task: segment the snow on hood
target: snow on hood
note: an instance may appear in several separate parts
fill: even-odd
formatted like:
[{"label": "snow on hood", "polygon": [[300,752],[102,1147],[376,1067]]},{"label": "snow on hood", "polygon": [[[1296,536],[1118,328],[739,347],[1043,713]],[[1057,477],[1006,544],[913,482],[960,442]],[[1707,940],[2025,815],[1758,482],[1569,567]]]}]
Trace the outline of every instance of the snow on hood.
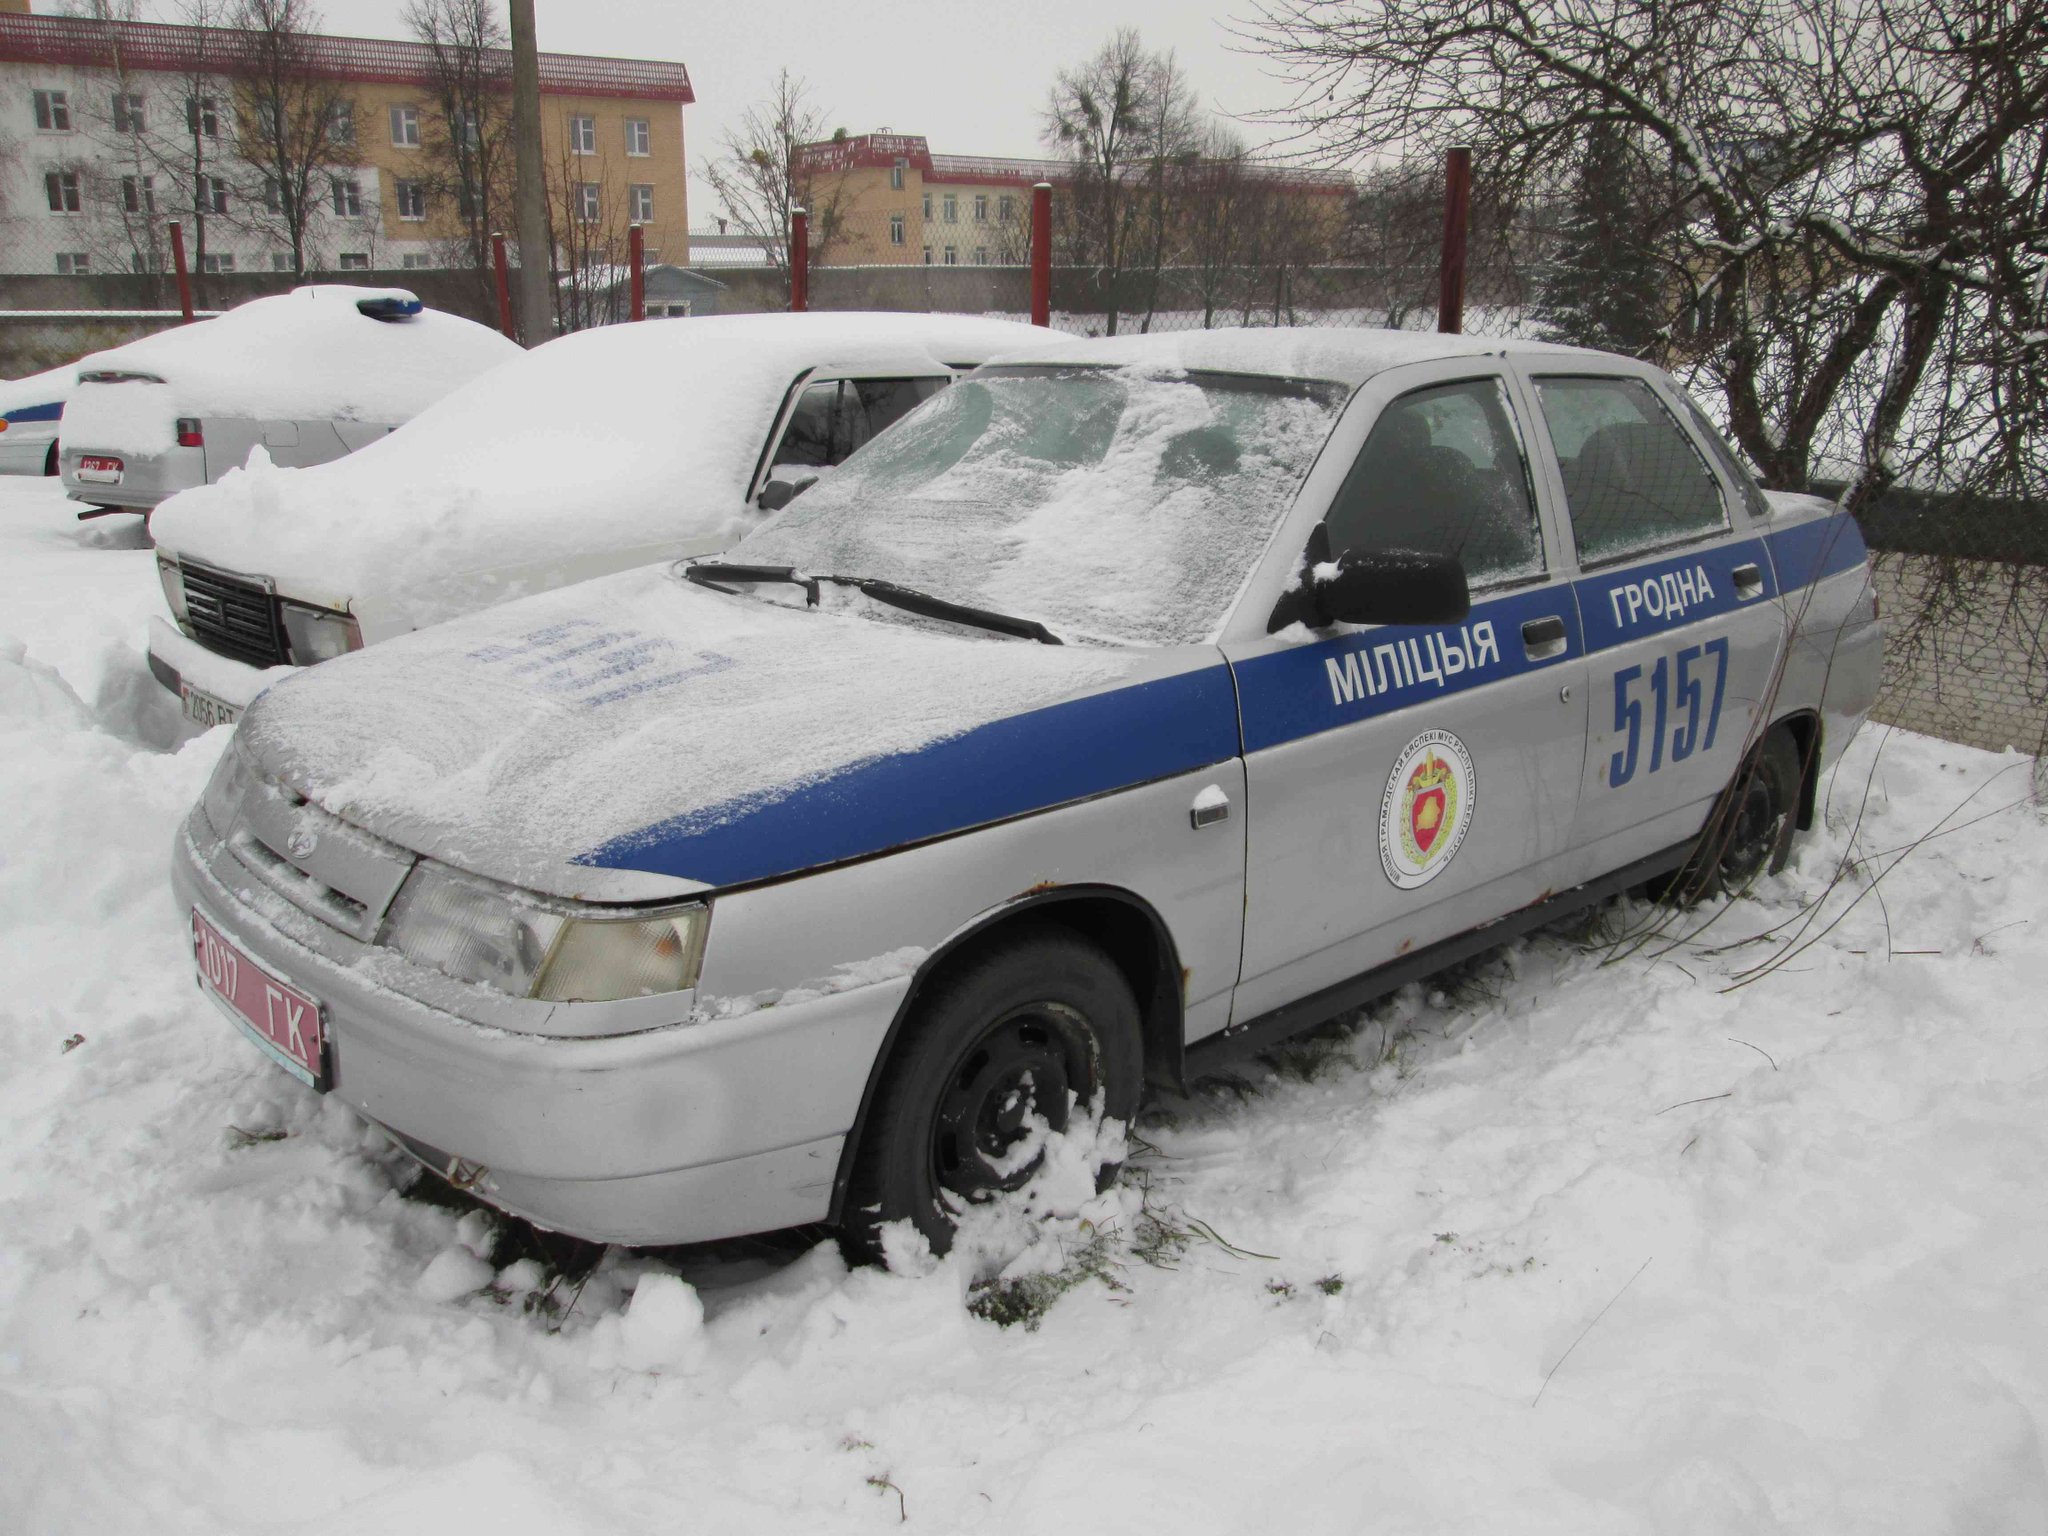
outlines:
[{"label": "snow on hood", "polygon": [[172,421],[178,415],[340,420],[380,424],[402,423],[477,375],[522,355],[520,348],[493,330],[432,308],[397,322],[371,319],[356,307],[364,298],[412,298],[404,290],[315,284],[247,302],[211,320],[176,327],[79,359],[79,372],[114,371],[150,374],[165,383],[81,384],[67,407],[66,440],[141,453],[172,447]]},{"label": "snow on hood", "polygon": [[1147,669],[1146,653],[961,636],[848,612],[813,611],[704,590],[663,567],[646,567],[510,604],[307,669],[263,693],[244,718],[236,740],[258,768],[340,817],[464,869],[532,889],[572,894],[592,889],[594,871],[572,866],[603,845],[707,808],[775,800],[855,764],[914,750],[1004,717],[1124,682]]},{"label": "snow on hood", "polygon": [[437,621],[519,592],[486,593],[470,573],[526,571],[542,586],[548,570],[607,551],[636,551],[635,564],[672,552],[722,547],[756,520],[743,500],[765,439],[790,385],[802,371],[826,365],[895,368],[919,375],[1045,342],[1045,331],[977,318],[850,314],[712,317],[601,328],[557,339],[447,397],[399,431],[329,465],[281,470],[262,465],[168,499],[154,513],[151,530],[161,546],[235,570],[271,576],[287,591],[391,602],[415,625]]}]

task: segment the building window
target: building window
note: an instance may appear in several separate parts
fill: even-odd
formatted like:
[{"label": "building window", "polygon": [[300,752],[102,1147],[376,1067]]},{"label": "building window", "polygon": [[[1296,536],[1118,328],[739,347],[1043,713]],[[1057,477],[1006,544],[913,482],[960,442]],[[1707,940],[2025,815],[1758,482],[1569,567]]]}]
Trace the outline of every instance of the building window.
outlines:
[{"label": "building window", "polygon": [[50,211],[61,214],[73,214],[81,212],[80,174],[74,171],[50,171],[45,176],[46,194]]},{"label": "building window", "polygon": [[274,177],[265,177],[263,185],[263,199],[266,212],[279,215],[282,211],[283,202],[280,184]]},{"label": "building window", "polygon": [[953,224],[958,222],[958,202],[955,194],[945,194],[942,201],[943,222]]},{"label": "building window", "polygon": [[394,105],[389,110],[391,143],[396,147],[418,147],[421,143],[418,109],[412,105]]},{"label": "building window", "polygon": [[211,138],[218,137],[219,127],[217,99],[209,96],[187,98],[187,122],[189,134]]},{"label": "building window", "polygon": [[477,149],[481,142],[481,133],[479,120],[475,111],[463,107],[450,115],[450,138],[465,148]]},{"label": "building window", "polygon": [[200,212],[223,215],[229,212],[227,183],[222,177],[202,174],[197,180],[195,207]]},{"label": "building window", "polygon": [[90,270],[90,258],[88,253],[80,252],[58,252],[55,258],[57,275],[87,275]]},{"label": "building window", "polygon": [[338,145],[353,145],[356,141],[356,134],[353,99],[344,98],[334,102],[331,108],[328,129],[329,142]]},{"label": "building window", "polygon": [[601,189],[600,184],[585,182],[578,185],[578,217],[583,223],[596,223],[601,217]]},{"label": "building window", "polygon": [[958,265],[958,254],[957,247],[948,244],[943,250],[943,264],[950,266]]},{"label": "building window", "polygon": [[929,265],[933,263],[933,248],[927,244],[922,250],[922,256],[923,264]]},{"label": "building window", "polygon": [[973,201],[973,220],[978,223],[986,223],[988,218],[988,197],[984,194],[975,194]]},{"label": "building window", "polygon": [[127,134],[140,134],[145,128],[143,95],[132,93],[116,93],[111,98],[113,128],[116,133]]},{"label": "building window", "polygon": [[419,270],[428,268],[430,264],[430,257],[425,253],[412,252],[403,254],[401,258],[401,267],[405,270]]},{"label": "building window", "polygon": [[339,255],[339,271],[367,271],[370,267],[369,257],[366,253],[354,252],[344,252]]},{"label": "building window", "polygon": [[905,215],[899,212],[890,214],[889,240],[891,245],[900,246],[905,245],[906,231],[906,222]]},{"label": "building window", "polygon": [[568,119],[570,144],[573,151],[580,155],[594,155],[596,151],[596,131],[594,117],[578,115]]},{"label": "building window", "polygon": [[650,184],[634,184],[629,189],[629,216],[632,221],[643,223],[650,222],[654,216],[654,187]]},{"label": "building window", "polygon": [[202,270],[209,274],[233,273],[236,269],[236,261],[233,253],[219,254],[209,254],[203,258]]},{"label": "building window", "polygon": [[33,94],[36,125],[40,132],[70,132],[71,126],[67,92],[55,90],[35,90]]},{"label": "building window", "polygon": [[332,204],[334,213],[340,217],[360,217],[362,213],[361,192],[359,182],[353,179],[334,178],[332,182]]},{"label": "building window", "polygon": [[650,120],[639,118],[626,118],[624,123],[626,151],[629,156],[644,157],[651,154]]},{"label": "building window", "polygon": [[899,191],[903,189],[905,184],[905,173],[907,166],[907,159],[899,158],[892,163],[890,175],[890,189]]},{"label": "building window", "polygon": [[138,176],[128,175],[121,178],[124,212],[131,214],[151,214],[155,212],[154,188],[154,177],[149,175]]},{"label": "building window", "polygon": [[1014,197],[1005,194],[998,199],[998,222],[1007,223],[1011,222],[1014,216]]},{"label": "building window", "polygon": [[922,217],[927,223],[931,221],[933,214],[931,193],[925,192],[922,198]]},{"label": "building window", "polygon": [[974,252],[974,264],[978,266],[985,266],[989,264],[989,253],[987,247],[977,247]]},{"label": "building window", "polygon": [[273,272],[290,272],[292,265],[291,258],[289,252],[275,251],[270,254],[270,267]]},{"label": "building window", "polygon": [[163,270],[163,262],[161,257],[153,254],[147,256],[139,251],[131,252],[131,270],[136,275],[143,275],[150,272],[159,272]]},{"label": "building window", "polygon": [[426,204],[424,183],[408,180],[395,182],[395,198],[398,215],[402,220],[419,221],[426,217]]}]

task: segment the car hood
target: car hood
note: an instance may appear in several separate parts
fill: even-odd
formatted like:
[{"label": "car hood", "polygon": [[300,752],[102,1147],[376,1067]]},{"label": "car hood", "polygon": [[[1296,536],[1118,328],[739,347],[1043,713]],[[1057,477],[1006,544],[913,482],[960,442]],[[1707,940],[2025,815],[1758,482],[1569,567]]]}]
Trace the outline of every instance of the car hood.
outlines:
[{"label": "car hood", "polygon": [[259,770],[348,822],[466,870],[529,889],[591,899],[643,899],[777,878],[1220,761],[1237,752],[1235,700],[1218,651],[1055,647],[939,629],[889,611],[811,610],[709,591],[652,566],[521,601],[305,670],[263,693],[240,724],[239,746]]}]

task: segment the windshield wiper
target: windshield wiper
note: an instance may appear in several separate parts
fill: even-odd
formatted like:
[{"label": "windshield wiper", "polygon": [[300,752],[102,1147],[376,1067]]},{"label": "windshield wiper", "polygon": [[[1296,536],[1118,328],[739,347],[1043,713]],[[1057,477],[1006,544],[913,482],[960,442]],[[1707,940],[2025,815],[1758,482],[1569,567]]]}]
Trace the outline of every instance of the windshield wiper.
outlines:
[{"label": "windshield wiper", "polygon": [[785,583],[804,588],[808,607],[818,607],[820,600],[820,583],[818,578],[806,576],[789,566],[771,566],[709,561],[687,565],[683,572],[685,579],[731,595],[739,595],[730,587],[719,585],[723,581],[750,583]]},{"label": "windshield wiper", "polygon": [[1060,645],[1064,642],[1040,622],[954,602],[895,583],[877,579],[833,576],[824,578],[837,584],[851,586],[869,598],[921,616],[978,627],[1010,636],[1035,640],[1043,644]]}]

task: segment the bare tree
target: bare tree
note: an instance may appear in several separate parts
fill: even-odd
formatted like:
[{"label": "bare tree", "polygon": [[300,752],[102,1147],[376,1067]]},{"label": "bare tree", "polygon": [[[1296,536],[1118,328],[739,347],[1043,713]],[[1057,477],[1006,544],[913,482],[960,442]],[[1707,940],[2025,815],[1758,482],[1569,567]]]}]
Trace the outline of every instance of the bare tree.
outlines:
[{"label": "bare tree", "polygon": [[262,176],[260,204],[288,243],[292,273],[302,276],[308,268],[309,233],[332,184],[331,168],[353,149],[338,139],[337,126],[353,120],[352,97],[340,82],[321,76],[315,69],[314,49],[321,18],[311,0],[234,0],[230,24],[240,33],[232,77],[243,158]]},{"label": "bare tree", "polygon": [[1184,171],[1179,185],[1181,220],[1189,279],[1195,297],[1201,305],[1203,329],[1212,328],[1220,311],[1231,307],[1241,291],[1244,264],[1252,231],[1249,220],[1257,190],[1250,183],[1249,159],[1241,138],[1227,129],[1212,127],[1198,162]]},{"label": "bare tree", "polygon": [[831,152],[832,142],[845,140],[844,130],[828,137],[823,113],[811,106],[808,85],[785,68],[778,74],[771,98],[746,110],[738,127],[726,133],[720,153],[700,165],[701,172],[733,223],[759,241],[771,265],[787,277],[787,241],[792,210],[801,207],[807,212],[811,261],[823,263],[834,244],[847,237],[847,162]]},{"label": "bare tree", "polygon": [[478,303],[488,305],[493,297],[491,234],[504,228],[512,210],[512,156],[509,36],[490,0],[408,0],[401,15],[409,31],[433,52],[434,88],[440,117],[426,125],[424,150],[429,194],[454,206],[461,232],[449,256],[476,275]]},{"label": "bare tree", "polygon": [[1059,74],[1044,111],[1044,138],[1067,155],[1073,165],[1071,192],[1061,205],[1066,260],[1095,270],[1108,335],[1116,335],[1121,307],[1121,282],[1140,231],[1143,208],[1141,173],[1149,154],[1148,130],[1153,114],[1148,92],[1156,76],[1156,63],[1134,28],[1122,28],[1085,64]]},{"label": "bare tree", "polygon": [[1140,124],[1146,192],[1143,206],[1142,257],[1148,280],[1145,285],[1145,312],[1139,331],[1149,332],[1159,305],[1162,279],[1171,254],[1170,243],[1179,238],[1181,195],[1185,178],[1202,153],[1203,133],[1199,108],[1191,86],[1171,50],[1150,56],[1142,83],[1143,120]]}]

